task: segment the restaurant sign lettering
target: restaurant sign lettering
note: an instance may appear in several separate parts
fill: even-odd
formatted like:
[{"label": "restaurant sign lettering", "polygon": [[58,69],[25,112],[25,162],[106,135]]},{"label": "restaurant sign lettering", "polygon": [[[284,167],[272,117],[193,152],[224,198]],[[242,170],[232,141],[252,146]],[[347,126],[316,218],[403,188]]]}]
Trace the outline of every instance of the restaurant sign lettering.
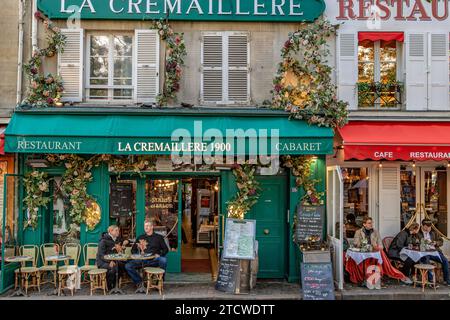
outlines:
[{"label": "restaurant sign lettering", "polygon": [[151,20],[168,18],[172,20],[205,21],[257,21],[288,22],[313,21],[321,15],[325,8],[324,0],[37,0],[38,9],[46,14],[49,18],[56,19],[80,18],[85,19],[132,20]]}]

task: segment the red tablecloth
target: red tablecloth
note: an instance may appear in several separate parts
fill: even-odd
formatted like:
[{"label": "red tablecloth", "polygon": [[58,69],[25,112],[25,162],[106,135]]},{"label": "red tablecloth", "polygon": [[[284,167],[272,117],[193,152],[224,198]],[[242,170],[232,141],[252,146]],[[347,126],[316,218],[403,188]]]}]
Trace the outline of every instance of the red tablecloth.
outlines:
[{"label": "red tablecloth", "polygon": [[362,263],[358,264],[351,258],[347,260],[344,252],[344,256],[345,270],[349,273],[350,277],[350,281],[355,284],[363,282],[365,279],[365,271],[369,265],[378,265],[381,271],[381,276],[385,275],[391,278],[400,280],[406,278],[404,274],[397,269],[392,266],[389,259],[383,250],[381,250],[381,255],[383,260],[383,264],[378,264],[378,261],[376,259],[372,258],[364,260]]}]

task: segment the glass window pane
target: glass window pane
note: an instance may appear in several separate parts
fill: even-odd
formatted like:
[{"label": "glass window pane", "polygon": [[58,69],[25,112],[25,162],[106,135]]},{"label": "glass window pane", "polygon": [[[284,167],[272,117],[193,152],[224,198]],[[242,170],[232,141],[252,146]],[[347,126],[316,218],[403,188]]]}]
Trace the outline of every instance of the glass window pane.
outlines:
[{"label": "glass window pane", "polygon": [[401,215],[400,219],[401,225],[400,225],[402,230],[414,214],[416,209],[416,176],[413,168],[411,167],[401,166],[400,176],[401,190],[401,203],[400,201],[401,209]]},{"label": "glass window pane", "polygon": [[114,39],[114,56],[132,56],[132,37],[130,36],[115,35],[113,39]]},{"label": "glass window pane", "polygon": [[131,99],[132,97],[132,89],[114,89],[113,92],[114,99]]},{"label": "glass window pane", "polygon": [[373,82],[374,80],[374,63],[359,63],[358,66],[358,81],[361,82]]},{"label": "glass window pane", "polygon": [[113,81],[113,85],[126,85],[131,86],[132,84],[132,78],[125,78],[123,79],[119,78],[115,78]]},{"label": "glass window pane", "polygon": [[395,82],[396,80],[396,70],[397,66],[395,62],[391,62],[387,63],[383,61],[380,65],[380,81],[385,83],[388,82]]},{"label": "glass window pane", "polygon": [[370,41],[363,41],[358,44],[358,60],[359,62],[366,61],[373,62],[374,60],[374,42]]},{"label": "glass window pane", "polygon": [[425,209],[429,217],[436,228],[446,236],[447,234],[447,172],[444,170],[425,170],[423,176],[425,202],[424,200]]},{"label": "glass window pane", "polygon": [[108,97],[108,89],[89,89],[89,98],[92,99],[107,99]]},{"label": "glass window pane", "polygon": [[91,36],[90,39],[90,56],[108,56],[109,48],[109,37],[107,36]]},{"label": "glass window pane", "polygon": [[167,237],[169,245],[171,251],[176,251],[178,248],[178,180],[146,180],[146,220],[151,220],[154,224],[154,231]]},{"label": "glass window pane", "polygon": [[131,78],[132,76],[132,58],[128,57],[126,58],[114,58],[114,78]]},{"label": "glass window pane", "polygon": [[380,44],[380,61],[383,62],[387,61],[394,62],[398,59],[397,58],[396,41],[381,41]]},{"label": "glass window pane", "polygon": [[102,77],[107,79],[108,77],[108,58],[106,57],[91,57],[90,62],[90,77]]},{"label": "glass window pane", "polygon": [[90,80],[90,84],[93,85],[108,85],[108,79],[106,78],[91,78]]}]

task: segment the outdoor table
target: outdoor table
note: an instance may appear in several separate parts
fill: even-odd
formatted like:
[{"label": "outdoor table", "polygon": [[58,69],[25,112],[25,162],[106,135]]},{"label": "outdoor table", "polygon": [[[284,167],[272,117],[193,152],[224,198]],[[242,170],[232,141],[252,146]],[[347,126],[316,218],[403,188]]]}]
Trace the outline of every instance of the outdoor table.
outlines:
[{"label": "outdoor table", "polygon": [[[155,255],[151,254],[133,254],[130,256],[130,260],[141,260],[142,264],[142,269],[143,267],[143,262],[146,260],[151,260],[155,259]],[[144,286],[137,288],[138,289],[134,292],[137,293],[146,293]]]},{"label": "outdoor table", "polygon": [[414,250],[406,248],[403,248],[400,252],[400,259],[404,261],[409,257],[410,258],[415,262],[417,262],[422,258],[428,256],[435,256],[439,258],[440,260],[440,256],[438,251],[437,250],[423,251]]},{"label": "outdoor table", "polygon": [[26,296],[25,292],[22,289],[21,280],[21,274],[22,262],[25,262],[33,260],[33,257],[26,255],[22,256],[17,256],[7,257],[6,256],[5,261],[11,263],[17,262],[19,263],[18,280],[18,289],[11,294],[11,297],[20,296]]},{"label": "outdoor table", "polygon": [[57,264],[61,261],[66,261],[70,260],[70,257],[66,255],[55,255],[51,256],[45,257],[45,260],[48,262],[56,262],[56,288],[50,293],[47,295],[58,295],[59,279],[59,273],[58,275],[59,268],[59,264]]},{"label": "outdoor table", "polygon": [[347,259],[352,258],[358,265],[365,260],[368,259],[372,258],[377,259],[379,264],[382,264],[383,262],[381,254],[379,251],[367,252],[354,251],[350,247],[347,251],[346,255]]},{"label": "outdoor table", "polygon": [[[130,256],[125,254],[110,254],[104,256],[104,259],[110,261],[118,261],[116,262],[122,261],[126,261],[130,259]],[[119,287],[119,267],[117,262],[116,277],[116,282],[115,286],[110,292],[110,294],[124,294],[124,293]]]}]

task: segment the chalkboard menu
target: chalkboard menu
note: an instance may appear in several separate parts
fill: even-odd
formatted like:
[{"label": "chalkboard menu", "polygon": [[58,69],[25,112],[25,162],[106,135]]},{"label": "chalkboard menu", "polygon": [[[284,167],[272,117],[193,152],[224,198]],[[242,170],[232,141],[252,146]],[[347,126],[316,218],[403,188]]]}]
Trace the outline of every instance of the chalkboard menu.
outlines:
[{"label": "chalkboard menu", "polygon": [[301,280],[303,296],[303,300],[335,300],[334,291],[334,284],[332,272],[332,267],[331,263],[301,263]]},{"label": "chalkboard menu", "polygon": [[324,206],[309,206],[299,205],[297,209],[297,218],[296,231],[295,235],[298,242],[308,241],[310,237],[318,237],[317,240],[321,241],[323,237],[324,210]]},{"label": "chalkboard menu", "polygon": [[240,266],[240,260],[236,259],[230,259],[222,257],[219,266],[219,270],[215,287],[217,290],[230,293],[235,293],[236,286],[236,282],[239,276]]},{"label": "chalkboard menu", "polygon": [[247,259],[251,260],[255,259],[255,240],[256,224],[256,220],[242,219],[235,219],[227,218],[226,222],[225,233],[223,256],[226,258],[230,258]]},{"label": "chalkboard menu", "polygon": [[116,217],[125,215],[129,215],[129,213],[134,211],[133,206],[133,187],[131,183],[122,183],[112,182],[110,188],[110,217]]}]

